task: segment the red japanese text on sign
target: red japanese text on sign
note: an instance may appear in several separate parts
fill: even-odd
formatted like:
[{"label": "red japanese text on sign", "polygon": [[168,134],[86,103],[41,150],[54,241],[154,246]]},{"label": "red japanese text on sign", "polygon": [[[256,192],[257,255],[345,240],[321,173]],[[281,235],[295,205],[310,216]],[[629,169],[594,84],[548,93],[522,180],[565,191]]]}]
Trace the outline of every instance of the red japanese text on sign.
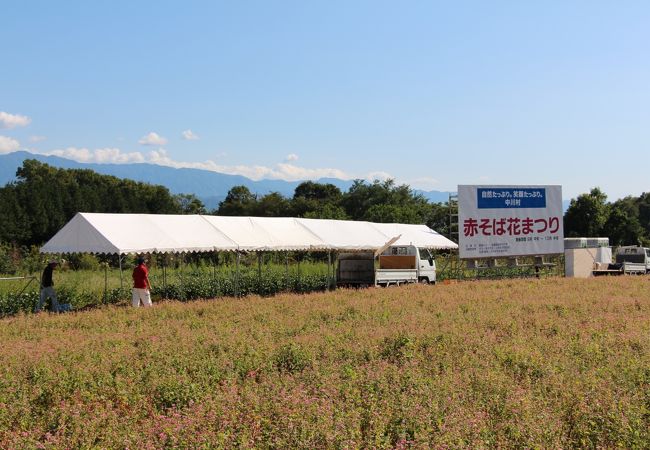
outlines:
[{"label": "red japanese text on sign", "polygon": [[463,221],[463,231],[464,235],[469,237],[476,236],[504,236],[502,235],[514,236],[545,233],[556,234],[560,228],[560,217],[537,218],[533,219],[528,217],[522,219],[516,218],[468,218]]}]

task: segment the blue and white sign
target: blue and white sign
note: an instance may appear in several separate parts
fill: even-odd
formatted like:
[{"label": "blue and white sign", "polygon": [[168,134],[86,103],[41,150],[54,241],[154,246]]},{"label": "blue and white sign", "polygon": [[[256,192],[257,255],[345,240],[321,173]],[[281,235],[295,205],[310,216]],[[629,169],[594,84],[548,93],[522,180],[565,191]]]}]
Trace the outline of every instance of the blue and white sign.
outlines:
[{"label": "blue and white sign", "polygon": [[546,188],[541,187],[539,188],[477,188],[477,204],[479,209],[516,208],[546,208]]},{"label": "blue and white sign", "polygon": [[558,254],[563,253],[563,219],[561,186],[488,186],[458,185],[459,213],[459,250],[461,258],[489,258],[511,256]]}]

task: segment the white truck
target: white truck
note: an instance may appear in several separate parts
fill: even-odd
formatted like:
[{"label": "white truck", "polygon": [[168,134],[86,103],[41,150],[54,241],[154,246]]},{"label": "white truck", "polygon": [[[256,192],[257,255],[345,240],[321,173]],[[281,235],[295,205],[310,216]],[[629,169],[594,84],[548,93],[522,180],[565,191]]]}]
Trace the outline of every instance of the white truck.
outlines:
[{"label": "white truck", "polygon": [[339,254],[337,269],[337,285],[342,286],[383,286],[398,285],[406,283],[436,283],[436,266],[435,261],[428,249],[424,249],[409,245],[388,246],[379,256],[377,265],[373,253],[363,252]]},{"label": "white truck", "polygon": [[650,273],[650,248],[646,248],[638,246],[622,246],[617,249],[614,263],[602,264],[594,268],[593,273],[594,276],[607,275],[638,275]]},{"label": "white truck", "polygon": [[620,265],[621,269],[624,274],[643,274],[650,273],[650,248],[646,248],[637,246],[622,246],[617,249],[616,256],[616,264]]}]

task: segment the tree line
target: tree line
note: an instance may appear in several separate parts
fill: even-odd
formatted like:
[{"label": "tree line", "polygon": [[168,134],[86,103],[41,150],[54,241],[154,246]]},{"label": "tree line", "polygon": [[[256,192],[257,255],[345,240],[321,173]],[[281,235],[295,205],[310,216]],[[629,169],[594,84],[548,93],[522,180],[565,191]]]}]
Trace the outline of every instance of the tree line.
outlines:
[{"label": "tree line", "polygon": [[[243,186],[234,186],[216,209],[209,211],[194,194],[173,194],[165,187],[99,174],[89,169],[58,169],[35,160],[26,160],[17,171],[17,180],[0,188],[0,244],[26,247],[43,244],[78,212],[184,214],[212,214],[228,216],[298,217],[425,224],[442,234],[448,234],[450,213],[448,204],[432,203],[406,185],[398,185],[392,180],[368,182],[356,180],[346,193],[334,185],[307,181],[297,186],[292,197],[288,198],[276,192],[260,195]],[[572,200],[564,217],[564,228],[566,237],[609,237],[611,245],[650,245],[650,192],[637,197],[629,196],[611,203],[607,202],[607,196],[597,187]]]},{"label": "tree line", "polygon": [[564,216],[565,237],[608,237],[612,246],[627,245],[635,245],[650,246],[650,192],[643,193],[638,197],[630,196],[611,202],[607,202],[607,196],[600,188],[596,187],[572,200]]},{"label": "tree line", "polygon": [[343,192],[333,184],[324,184],[307,181],[300,184],[295,190],[293,197],[287,198],[276,192],[259,196],[243,186],[234,186],[216,209],[209,211],[194,194],[173,194],[165,187],[99,174],[89,169],[59,169],[35,160],[26,160],[16,173],[17,180],[0,188],[0,243],[27,247],[44,243],[58,231],[78,212],[120,213],[193,214],[211,214],[233,216],[297,217],[362,220],[381,222],[424,223],[444,234],[448,226],[448,211],[444,205],[430,203],[422,195],[415,193],[406,185],[398,185],[392,180],[369,183],[357,180],[347,192]]}]

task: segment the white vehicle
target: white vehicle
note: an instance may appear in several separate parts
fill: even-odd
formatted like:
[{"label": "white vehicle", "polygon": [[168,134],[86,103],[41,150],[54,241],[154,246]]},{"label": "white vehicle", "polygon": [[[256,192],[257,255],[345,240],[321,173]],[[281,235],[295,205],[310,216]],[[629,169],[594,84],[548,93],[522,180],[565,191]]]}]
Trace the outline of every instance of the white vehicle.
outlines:
[{"label": "white vehicle", "polygon": [[643,274],[650,273],[650,248],[646,248],[637,246],[624,246],[617,249],[616,258],[616,265],[619,266],[621,271],[626,274]]},{"label": "white vehicle", "polygon": [[428,249],[423,249],[410,245],[403,246],[392,246],[383,251],[378,258],[378,267],[376,268],[374,253],[343,253],[338,256],[337,285],[369,286],[373,285],[378,286],[400,285],[406,283],[436,283],[436,266],[435,261]]}]

